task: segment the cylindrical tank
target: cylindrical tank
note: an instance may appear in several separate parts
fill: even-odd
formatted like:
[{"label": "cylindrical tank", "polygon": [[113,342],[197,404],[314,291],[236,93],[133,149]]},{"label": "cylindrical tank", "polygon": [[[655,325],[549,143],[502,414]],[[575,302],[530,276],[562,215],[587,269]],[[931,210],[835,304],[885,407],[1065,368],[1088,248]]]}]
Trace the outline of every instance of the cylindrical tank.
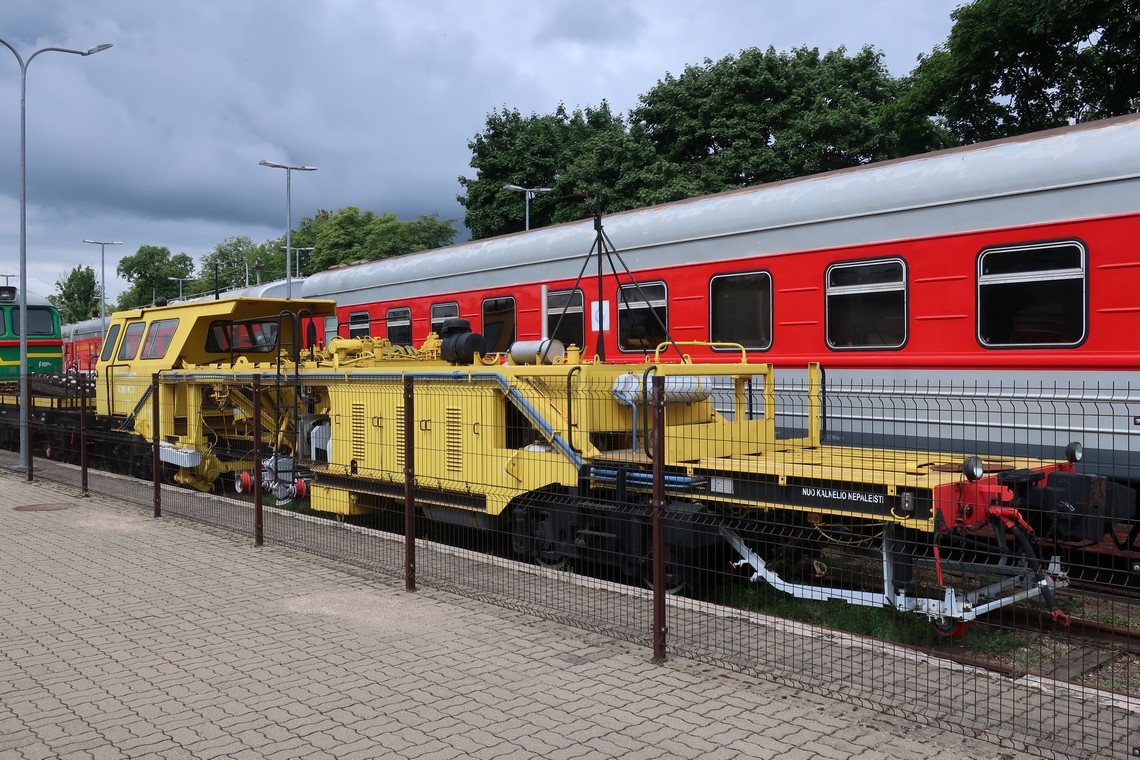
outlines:
[{"label": "cylindrical tank", "polygon": [[[711,383],[710,379],[697,376],[691,377],[670,376],[665,378],[665,399],[666,403],[703,401],[710,396]],[[636,404],[642,401],[642,380],[640,376],[627,373],[615,378],[613,386],[613,394],[629,404]]]},{"label": "cylindrical tank", "polygon": [[530,341],[517,341],[510,346],[508,353],[510,363],[521,365],[526,364],[552,364],[564,357],[566,352],[563,343],[556,339],[546,339]]}]

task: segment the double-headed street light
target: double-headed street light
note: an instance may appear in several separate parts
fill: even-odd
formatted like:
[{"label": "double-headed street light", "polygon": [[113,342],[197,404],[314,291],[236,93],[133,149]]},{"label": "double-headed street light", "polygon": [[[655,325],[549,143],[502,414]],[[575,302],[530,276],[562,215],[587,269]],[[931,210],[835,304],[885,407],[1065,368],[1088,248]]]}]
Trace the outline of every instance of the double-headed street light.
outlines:
[{"label": "double-headed street light", "polygon": [[99,245],[101,248],[101,304],[100,314],[102,321],[102,329],[106,330],[106,312],[105,308],[106,304],[105,273],[105,247],[108,245],[118,245],[123,243],[120,241],[98,241],[84,238],[83,243]]},{"label": "double-headed street light", "polygon": [[[310,253],[316,249],[312,247],[296,247],[291,249],[296,255],[296,275],[299,280],[302,276],[301,271],[301,258],[300,254],[305,253]],[[281,248],[285,250],[286,246]]]},{"label": "double-headed street light", "polygon": [[292,166],[265,160],[261,160],[259,165],[271,168],[285,169],[287,180],[287,217],[286,240],[286,264],[287,298],[291,298],[292,281],[291,268],[291,184],[291,171],[316,171],[318,167],[312,167],[300,165]]},{"label": "double-headed street light", "polygon": [[28,380],[27,261],[27,233],[26,224],[27,206],[26,189],[27,185],[26,156],[26,98],[27,68],[38,55],[47,52],[58,52],[86,56],[98,53],[113,46],[107,42],[85,50],[79,50],[56,47],[46,47],[35,51],[25,60],[5,39],[0,39],[0,44],[8,48],[17,59],[21,72],[20,133],[20,286],[19,290],[20,338],[20,403],[22,411],[20,418],[20,458],[19,469],[27,471],[30,458],[29,436],[27,412],[30,408],[30,398]]},{"label": "double-headed street light", "polygon": [[504,188],[512,191],[523,192],[525,195],[525,229],[530,230],[530,204],[532,199],[539,193],[551,192],[552,188],[542,187],[529,188],[513,184],[505,184]]},{"label": "double-headed street light", "polygon": [[181,302],[183,298],[183,283],[190,280],[195,279],[191,277],[186,277],[184,278],[180,277],[168,276],[168,280],[174,281],[178,281],[179,285],[179,294],[178,298]]}]

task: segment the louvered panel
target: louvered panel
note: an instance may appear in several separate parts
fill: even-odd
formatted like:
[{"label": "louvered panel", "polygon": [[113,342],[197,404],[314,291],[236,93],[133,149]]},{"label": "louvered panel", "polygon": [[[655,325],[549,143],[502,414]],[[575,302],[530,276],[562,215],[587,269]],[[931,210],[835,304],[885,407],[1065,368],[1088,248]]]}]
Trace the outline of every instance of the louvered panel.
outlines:
[{"label": "louvered panel", "polygon": [[396,406],[395,423],[395,456],[396,468],[402,473],[405,466],[405,420],[404,405],[400,404]]},{"label": "louvered panel", "polygon": [[446,467],[448,471],[458,473],[462,471],[463,460],[462,455],[463,448],[462,431],[462,418],[461,409],[457,407],[446,407]]},{"label": "louvered panel", "polygon": [[363,465],[365,457],[366,448],[365,435],[365,408],[363,403],[353,403],[351,406],[351,445],[352,457],[356,460],[358,464]]}]

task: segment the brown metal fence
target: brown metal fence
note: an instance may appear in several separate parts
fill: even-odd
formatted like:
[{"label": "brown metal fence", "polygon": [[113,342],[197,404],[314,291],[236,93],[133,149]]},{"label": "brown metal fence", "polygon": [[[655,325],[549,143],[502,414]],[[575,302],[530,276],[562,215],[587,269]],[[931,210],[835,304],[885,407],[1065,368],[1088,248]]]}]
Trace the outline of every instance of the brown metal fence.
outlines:
[{"label": "brown metal fence", "polygon": [[[453,388],[445,378],[393,377],[344,390],[353,419],[332,420],[324,451],[286,457],[271,451],[226,452],[256,463],[250,471],[221,473],[213,492],[200,492],[169,483],[179,452],[161,453],[154,437],[130,439],[89,419],[76,427],[35,420],[38,461],[28,477],[50,478],[150,506],[156,515],[177,516],[250,536],[250,541],[291,547],[420,586],[442,589],[635,642],[656,658],[686,656],[772,678],[782,683],[1050,757],[1126,756],[1140,752],[1140,553],[1127,545],[1131,515],[1122,516],[1112,534],[1097,542],[1053,542],[1048,549],[1067,566],[1069,586],[1056,591],[1061,610],[1075,621],[1067,629],[1053,621],[1041,601],[1027,601],[980,617],[961,638],[955,623],[936,629],[925,616],[867,603],[869,590],[883,584],[884,548],[914,593],[974,592],[1030,570],[945,571],[930,558],[932,536],[799,511],[744,510],[713,514],[701,507],[702,483],[690,472],[664,468],[663,437],[641,431],[664,430],[667,411],[662,384],[642,412],[652,418],[625,441],[652,474],[594,467],[589,482],[612,482],[610,489],[566,487],[552,471],[548,489],[501,486],[491,499],[473,485],[513,471],[527,484],[558,454],[521,419],[509,415],[499,430],[448,415]],[[993,458],[1059,457],[1070,437],[1082,433],[1090,456],[1081,466],[1134,484],[1140,471],[1140,445],[1133,431],[1139,400],[1128,387],[1072,388],[1014,382],[974,385],[936,382],[920,384],[828,383],[822,446],[801,452],[780,470],[757,466],[753,477],[737,477],[731,487],[763,495],[775,476],[808,490],[886,466],[887,451],[915,447],[957,467],[951,451]],[[803,435],[809,415],[807,379],[793,375],[782,380],[776,410],[779,435],[791,440]],[[761,549],[769,568],[798,589],[828,589],[828,599],[800,600],[764,582],[727,535]],[[172,414],[157,378],[118,387],[159,419]],[[254,443],[264,439],[260,375],[248,381],[254,413],[242,423]],[[335,514],[310,489],[334,487],[352,496],[338,496],[346,514]],[[351,452],[351,472],[321,466],[330,451]],[[690,436],[715,435],[713,426],[691,425]],[[826,459],[832,480],[817,480],[821,462]],[[725,390],[722,412],[733,408]]]}]

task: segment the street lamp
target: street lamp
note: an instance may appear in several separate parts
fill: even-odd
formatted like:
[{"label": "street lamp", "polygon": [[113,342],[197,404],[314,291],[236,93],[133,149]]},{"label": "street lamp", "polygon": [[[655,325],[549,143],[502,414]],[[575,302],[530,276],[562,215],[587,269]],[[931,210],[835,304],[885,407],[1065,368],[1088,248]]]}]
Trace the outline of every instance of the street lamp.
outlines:
[{"label": "street lamp", "polygon": [[530,204],[532,199],[539,193],[551,192],[552,188],[541,187],[529,188],[513,184],[505,184],[504,188],[512,191],[523,192],[525,195],[525,229],[530,230]]},{"label": "street lamp", "polygon": [[106,291],[105,286],[105,247],[108,245],[117,245],[122,244],[121,241],[98,241],[84,238],[83,243],[100,245],[101,249],[101,307],[100,314],[102,321],[102,329],[106,331],[105,295]]},{"label": "street lamp", "polygon": [[20,462],[17,469],[27,471],[30,458],[29,433],[26,410],[30,409],[30,398],[28,380],[28,330],[27,307],[27,234],[26,223],[27,201],[26,194],[27,182],[26,159],[26,88],[28,66],[39,54],[47,52],[57,52],[87,56],[113,47],[108,43],[101,44],[84,51],[57,47],[47,47],[34,51],[25,61],[13,46],[4,39],[0,39],[0,43],[9,49],[17,59],[21,72],[20,133],[20,292],[19,297],[20,333],[20,406],[23,411],[20,416]]},{"label": "street lamp", "polygon": [[287,298],[291,298],[292,280],[291,269],[291,171],[316,171],[318,167],[312,167],[300,165],[296,166],[291,166],[266,160],[261,160],[259,165],[271,168],[285,169],[287,180],[287,219],[286,242],[286,264]]},{"label": "street lamp", "polygon": [[312,247],[298,247],[291,250],[296,253],[296,275],[299,280],[301,277],[301,260],[300,253],[310,253],[315,249]]},{"label": "street lamp", "polygon": [[169,276],[167,279],[173,281],[178,281],[179,285],[179,301],[181,301],[183,297],[183,282],[191,280],[195,278],[189,277],[184,278],[180,277]]}]

